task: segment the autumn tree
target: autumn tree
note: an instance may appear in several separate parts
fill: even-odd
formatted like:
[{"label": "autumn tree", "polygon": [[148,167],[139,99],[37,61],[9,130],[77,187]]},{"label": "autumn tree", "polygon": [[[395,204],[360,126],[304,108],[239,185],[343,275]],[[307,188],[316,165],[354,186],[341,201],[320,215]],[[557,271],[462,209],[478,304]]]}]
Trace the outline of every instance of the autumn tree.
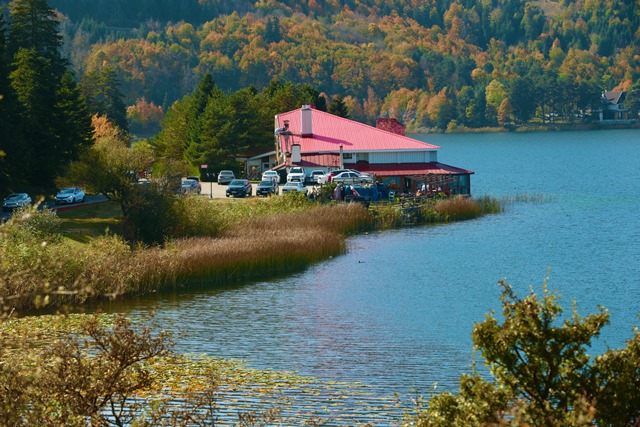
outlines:
[{"label": "autumn tree", "polygon": [[131,130],[138,133],[145,132],[143,133],[157,132],[160,128],[160,124],[164,116],[164,112],[162,106],[157,105],[152,101],[148,101],[144,98],[139,98],[134,105],[127,107],[126,112],[128,121],[131,126]]},{"label": "autumn tree", "polygon": [[499,107],[497,112],[498,122],[501,126],[505,126],[510,123],[513,112],[513,108],[510,103],[509,98],[504,98]]}]

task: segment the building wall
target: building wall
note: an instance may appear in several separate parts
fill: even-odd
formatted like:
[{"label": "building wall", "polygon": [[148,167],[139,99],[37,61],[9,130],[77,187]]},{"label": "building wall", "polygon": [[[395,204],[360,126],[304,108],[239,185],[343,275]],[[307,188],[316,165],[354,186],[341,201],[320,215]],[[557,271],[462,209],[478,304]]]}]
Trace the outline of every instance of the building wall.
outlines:
[{"label": "building wall", "polygon": [[[384,164],[407,163],[422,163],[437,162],[437,151],[422,151],[420,152],[378,152],[369,154],[369,164]],[[349,160],[349,162],[355,162],[355,160]]]}]

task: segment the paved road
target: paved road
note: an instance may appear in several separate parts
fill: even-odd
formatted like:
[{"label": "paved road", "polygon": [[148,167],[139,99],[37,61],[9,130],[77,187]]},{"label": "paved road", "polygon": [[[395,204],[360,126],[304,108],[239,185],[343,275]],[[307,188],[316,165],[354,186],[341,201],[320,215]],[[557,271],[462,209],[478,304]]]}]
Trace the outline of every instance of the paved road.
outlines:
[{"label": "paved road", "polygon": [[[103,202],[107,201],[106,197],[102,195],[86,195],[84,203],[78,203],[66,205],[56,205],[54,200],[46,200],[38,206],[38,209],[42,209],[45,208],[63,210],[68,209],[72,209],[80,207],[84,205]],[[9,218],[12,214],[12,212],[6,212],[2,211],[0,214],[0,219],[5,219]]]},{"label": "paved road", "polygon": [[[226,193],[227,185],[220,185],[215,182],[201,182],[201,195],[216,198],[226,198]],[[255,190],[256,184],[253,184],[254,190],[255,195]]]}]

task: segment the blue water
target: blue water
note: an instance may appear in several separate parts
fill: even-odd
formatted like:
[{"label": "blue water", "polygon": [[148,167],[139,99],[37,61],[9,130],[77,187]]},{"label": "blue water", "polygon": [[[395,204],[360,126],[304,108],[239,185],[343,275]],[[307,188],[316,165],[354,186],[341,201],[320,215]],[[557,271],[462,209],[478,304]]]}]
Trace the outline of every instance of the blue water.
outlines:
[{"label": "blue water", "polygon": [[409,395],[413,389],[425,392],[438,382],[438,390],[456,390],[459,374],[469,371],[472,360],[471,328],[490,311],[499,309],[499,280],[505,277],[521,296],[532,290],[540,293],[546,276],[551,290],[559,292],[565,312],[570,312],[573,299],[580,315],[594,313],[601,304],[611,313],[611,322],[589,352],[594,355],[623,345],[632,335],[632,327],[639,324],[640,298],[640,134],[636,129],[586,132],[452,135],[420,135],[416,137],[441,146],[439,161],[473,170],[472,194],[524,200],[507,203],[505,213],[453,224],[411,228],[357,236],[348,240],[348,253],[313,266],[304,272],[288,278],[136,302],[119,307],[134,316],[158,308],[157,320],[166,328],[187,334],[176,342],[178,350],[246,360],[250,367],[293,371],[327,380],[364,383],[377,393]]}]

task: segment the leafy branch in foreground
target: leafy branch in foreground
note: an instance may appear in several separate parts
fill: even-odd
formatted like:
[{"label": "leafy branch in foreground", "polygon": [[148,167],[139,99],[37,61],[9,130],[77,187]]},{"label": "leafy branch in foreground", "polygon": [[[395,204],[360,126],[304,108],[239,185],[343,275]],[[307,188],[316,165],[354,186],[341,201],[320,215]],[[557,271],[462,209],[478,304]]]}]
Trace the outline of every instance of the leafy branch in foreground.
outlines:
[{"label": "leafy branch in foreground", "polygon": [[640,425],[640,335],[637,331],[624,349],[610,350],[590,361],[587,349],[609,320],[609,314],[602,308],[595,314],[580,318],[574,307],[571,317],[561,320],[562,311],[555,294],[549,292],[545,281],[542,297],[532,293],[521,299],[504,280],[500,282],[503,322],[499,323],[492,313],[474,327],[472,336],[475,348],[480,352],[494,380],[489,382],[476,372],[461,377],[459,394],[444,393],[432,397],[427,408],[416,417],[418,426],[480,426],[493,425],[558,427],[563,426],[636,426]]}]

